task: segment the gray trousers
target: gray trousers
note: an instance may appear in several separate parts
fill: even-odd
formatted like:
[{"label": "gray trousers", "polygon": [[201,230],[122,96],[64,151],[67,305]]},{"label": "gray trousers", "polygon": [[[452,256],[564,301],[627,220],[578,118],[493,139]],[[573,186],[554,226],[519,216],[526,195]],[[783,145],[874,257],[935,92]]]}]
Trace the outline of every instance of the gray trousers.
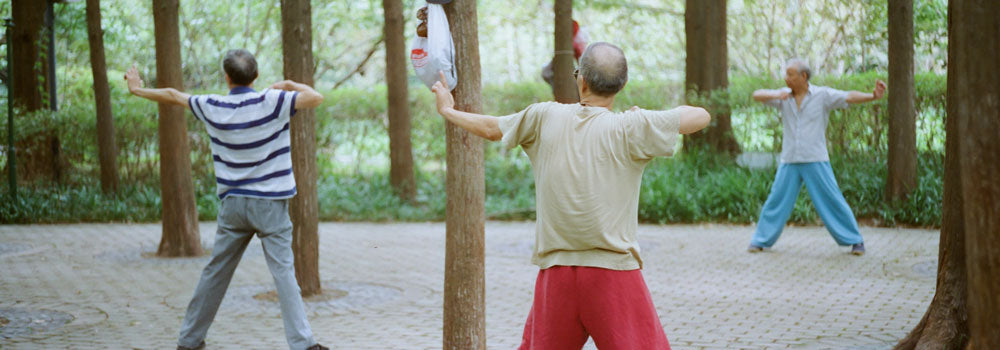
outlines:
[{"label": "gray trousers", "polygon": [[[288,200],[274,200],[229,196],[221,202],[218,217],[218,228],[211,260],[204,269],[182,323],[178,344],[187,347],[196,347],[203,341],[221,303],[236,268],[247,246],[255,234],[260,238],[268,266],[274,280],[279,297],[286,338],[291,350],[300,350],[315,345],[311,329],[305,314],[304,306],[294,272],[292,243],[292,224],[288,216]],[[247,334],[248,337],[262,336],[258,334]]]}]

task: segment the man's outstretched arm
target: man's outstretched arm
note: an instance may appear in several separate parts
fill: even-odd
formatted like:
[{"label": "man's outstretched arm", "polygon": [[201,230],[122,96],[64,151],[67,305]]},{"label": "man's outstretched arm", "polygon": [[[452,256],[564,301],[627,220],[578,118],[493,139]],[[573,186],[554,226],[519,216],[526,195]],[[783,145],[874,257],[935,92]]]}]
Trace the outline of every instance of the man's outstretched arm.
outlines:
[{"label": "man's outstretched arm", "polygon": [[769,90],[771,89],[760,89],[753,92],[752,98],[759,102],[766,102],[777,99],[778,100],[782,100],[790,97],[790,93],[783,89]]},{"label": "man's outstretched arm", "polygon": [[886,84],[881,80],[877,80],[876,85],[872,92],[868,93],[857,91],[849,91],[846,100],[847,103],[854,104],[863,103],[873,101],[882,98],[884,94],[886,88]]},{"label": "man's outstretched arm", "polygon": [[673,109],[679,111],[680,116],[678,133],[683,134],[690,134],[699,131],[707,126],[711,120],[711,116],[705,108],[688,106],[680,106]]},{"label": "man's outstretched arm", "polygon": [[188,100],[191,95],[177,90],[173,88],[160,88],[152,89],[143,87],[143,82],[134,64],[126,73],[125,76],[130,93],[137,96],[161,103],[167,103],[181,106],[188,108]]},{"label": "man's outstretched arm", "polygon": [[269,88],[290,91],[295,91],[299,93],[295,101],[294,109],[309,109],[317,107],[323,102],[324,97],[311,87],[305,84],[298,83],[290,80],[286,80],[274,84]]},{"label": "man's outstretched arm", "polygon": [[501,139],[503,134],[499,127],[498,118],[491,116],[460,111],[454,109],[454,100],[447,85],[445,76],[440,72],[441,79],[432,86],[432,92],[435,94],[438,113],[443,116],[446,120],[473,134],[492,141],[497,141]]}]

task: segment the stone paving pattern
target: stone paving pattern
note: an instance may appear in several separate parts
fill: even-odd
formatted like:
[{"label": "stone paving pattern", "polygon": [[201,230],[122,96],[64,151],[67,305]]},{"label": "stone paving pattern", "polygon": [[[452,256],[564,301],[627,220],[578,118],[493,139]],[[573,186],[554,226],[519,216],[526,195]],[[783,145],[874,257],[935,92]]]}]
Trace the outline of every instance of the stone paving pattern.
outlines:
[{"label": "stone paving pattern", "polygon": [[[822,227],[789,227],[773,250],[753,255],[745,251],[753,226],[705,225],[641,225],[639,234],[646,266],[643,272],[668,337],[674,349],[888,349],[920,320],[934,293],[938,234],[935,230],[862,228],[869,254],[862,257],[850,256],[846,247],[838,247]],[[0,328],[0,349],[173,349],[181,319],[207,257],[168,259],[152,257],[160,238],[160,224],[85,224],[77,225],[0,225]],[[320,275],[329,295],[306,301],[316,339],[334,349],[441,349],[445,232],[444,223],[320,223]],[[523,324],[530,307],[537,268],[528,262],[534,239],[533,222],[488,222],[486,228],[487,346],[491,349],[515,349],[520,342]],[[277,303],[260,297],[274,287],[256,238],[243,258],[208,336],[208,349],[286,349]],[[200,224],[203,245],[210,250],[215,230],[214,221]],[[22,328],[34,322],[36,329]]]}]

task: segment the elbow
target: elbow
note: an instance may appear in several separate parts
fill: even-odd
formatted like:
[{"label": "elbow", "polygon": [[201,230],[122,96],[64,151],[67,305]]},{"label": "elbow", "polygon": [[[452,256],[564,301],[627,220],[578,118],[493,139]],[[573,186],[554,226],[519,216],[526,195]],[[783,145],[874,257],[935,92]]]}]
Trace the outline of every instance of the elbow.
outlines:
[{"label": "elbow", "polygon": [[503,133],[498,130],[491,130],[486,133],[485,138],[490,141],[499,141],[501,140],[503,135],[501,134]]},{"label": "elbow", "polygon": [[711,120],[711,116],[709,112],[705,109],[697,106],[696,110],[697,114],[696,115],[696,123],[698,130],[702,129],[706,127],[710,124]]},{"label": "elbow", "polygon": [[314,92],[309,94],[303,103],[306,109],[310,109],[315,108],[320,106],[324,100],[324,96],[318,93]]},{"label": "elbow", "polygon": [[711,116],[709,112],[703,108],[699,107],[687,107],[688,109],[683,117],[682,117],[680,126],[678,130],[679,134],[691,134],[701,130],[708,126],[711,120]]}]

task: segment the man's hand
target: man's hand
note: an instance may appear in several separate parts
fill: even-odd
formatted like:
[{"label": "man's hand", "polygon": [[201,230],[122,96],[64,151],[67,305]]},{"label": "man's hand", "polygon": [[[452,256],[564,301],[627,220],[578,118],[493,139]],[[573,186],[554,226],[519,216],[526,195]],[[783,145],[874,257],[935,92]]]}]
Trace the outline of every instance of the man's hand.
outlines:
[{"label": "man's hand", "polygon": [[875,99],[881,99],[883,96],[886,88],[886,84],[882,81],[877,79],[876,84],[872,94]]},{"label": "man's hand", "polygon": [[130,93],[135,94],[137,89],[143,88],[143,82],[134,64],[125,74],[125,79],[127,83]]},{"label": "man's hand", "polygon": [[446,77],[442,71],[439,71],[440,80],[433,85],[431,89],[435,96],[437,109],[438,113],[445,117],[446,110],[453,110],[455,102],[447,83]]}]

